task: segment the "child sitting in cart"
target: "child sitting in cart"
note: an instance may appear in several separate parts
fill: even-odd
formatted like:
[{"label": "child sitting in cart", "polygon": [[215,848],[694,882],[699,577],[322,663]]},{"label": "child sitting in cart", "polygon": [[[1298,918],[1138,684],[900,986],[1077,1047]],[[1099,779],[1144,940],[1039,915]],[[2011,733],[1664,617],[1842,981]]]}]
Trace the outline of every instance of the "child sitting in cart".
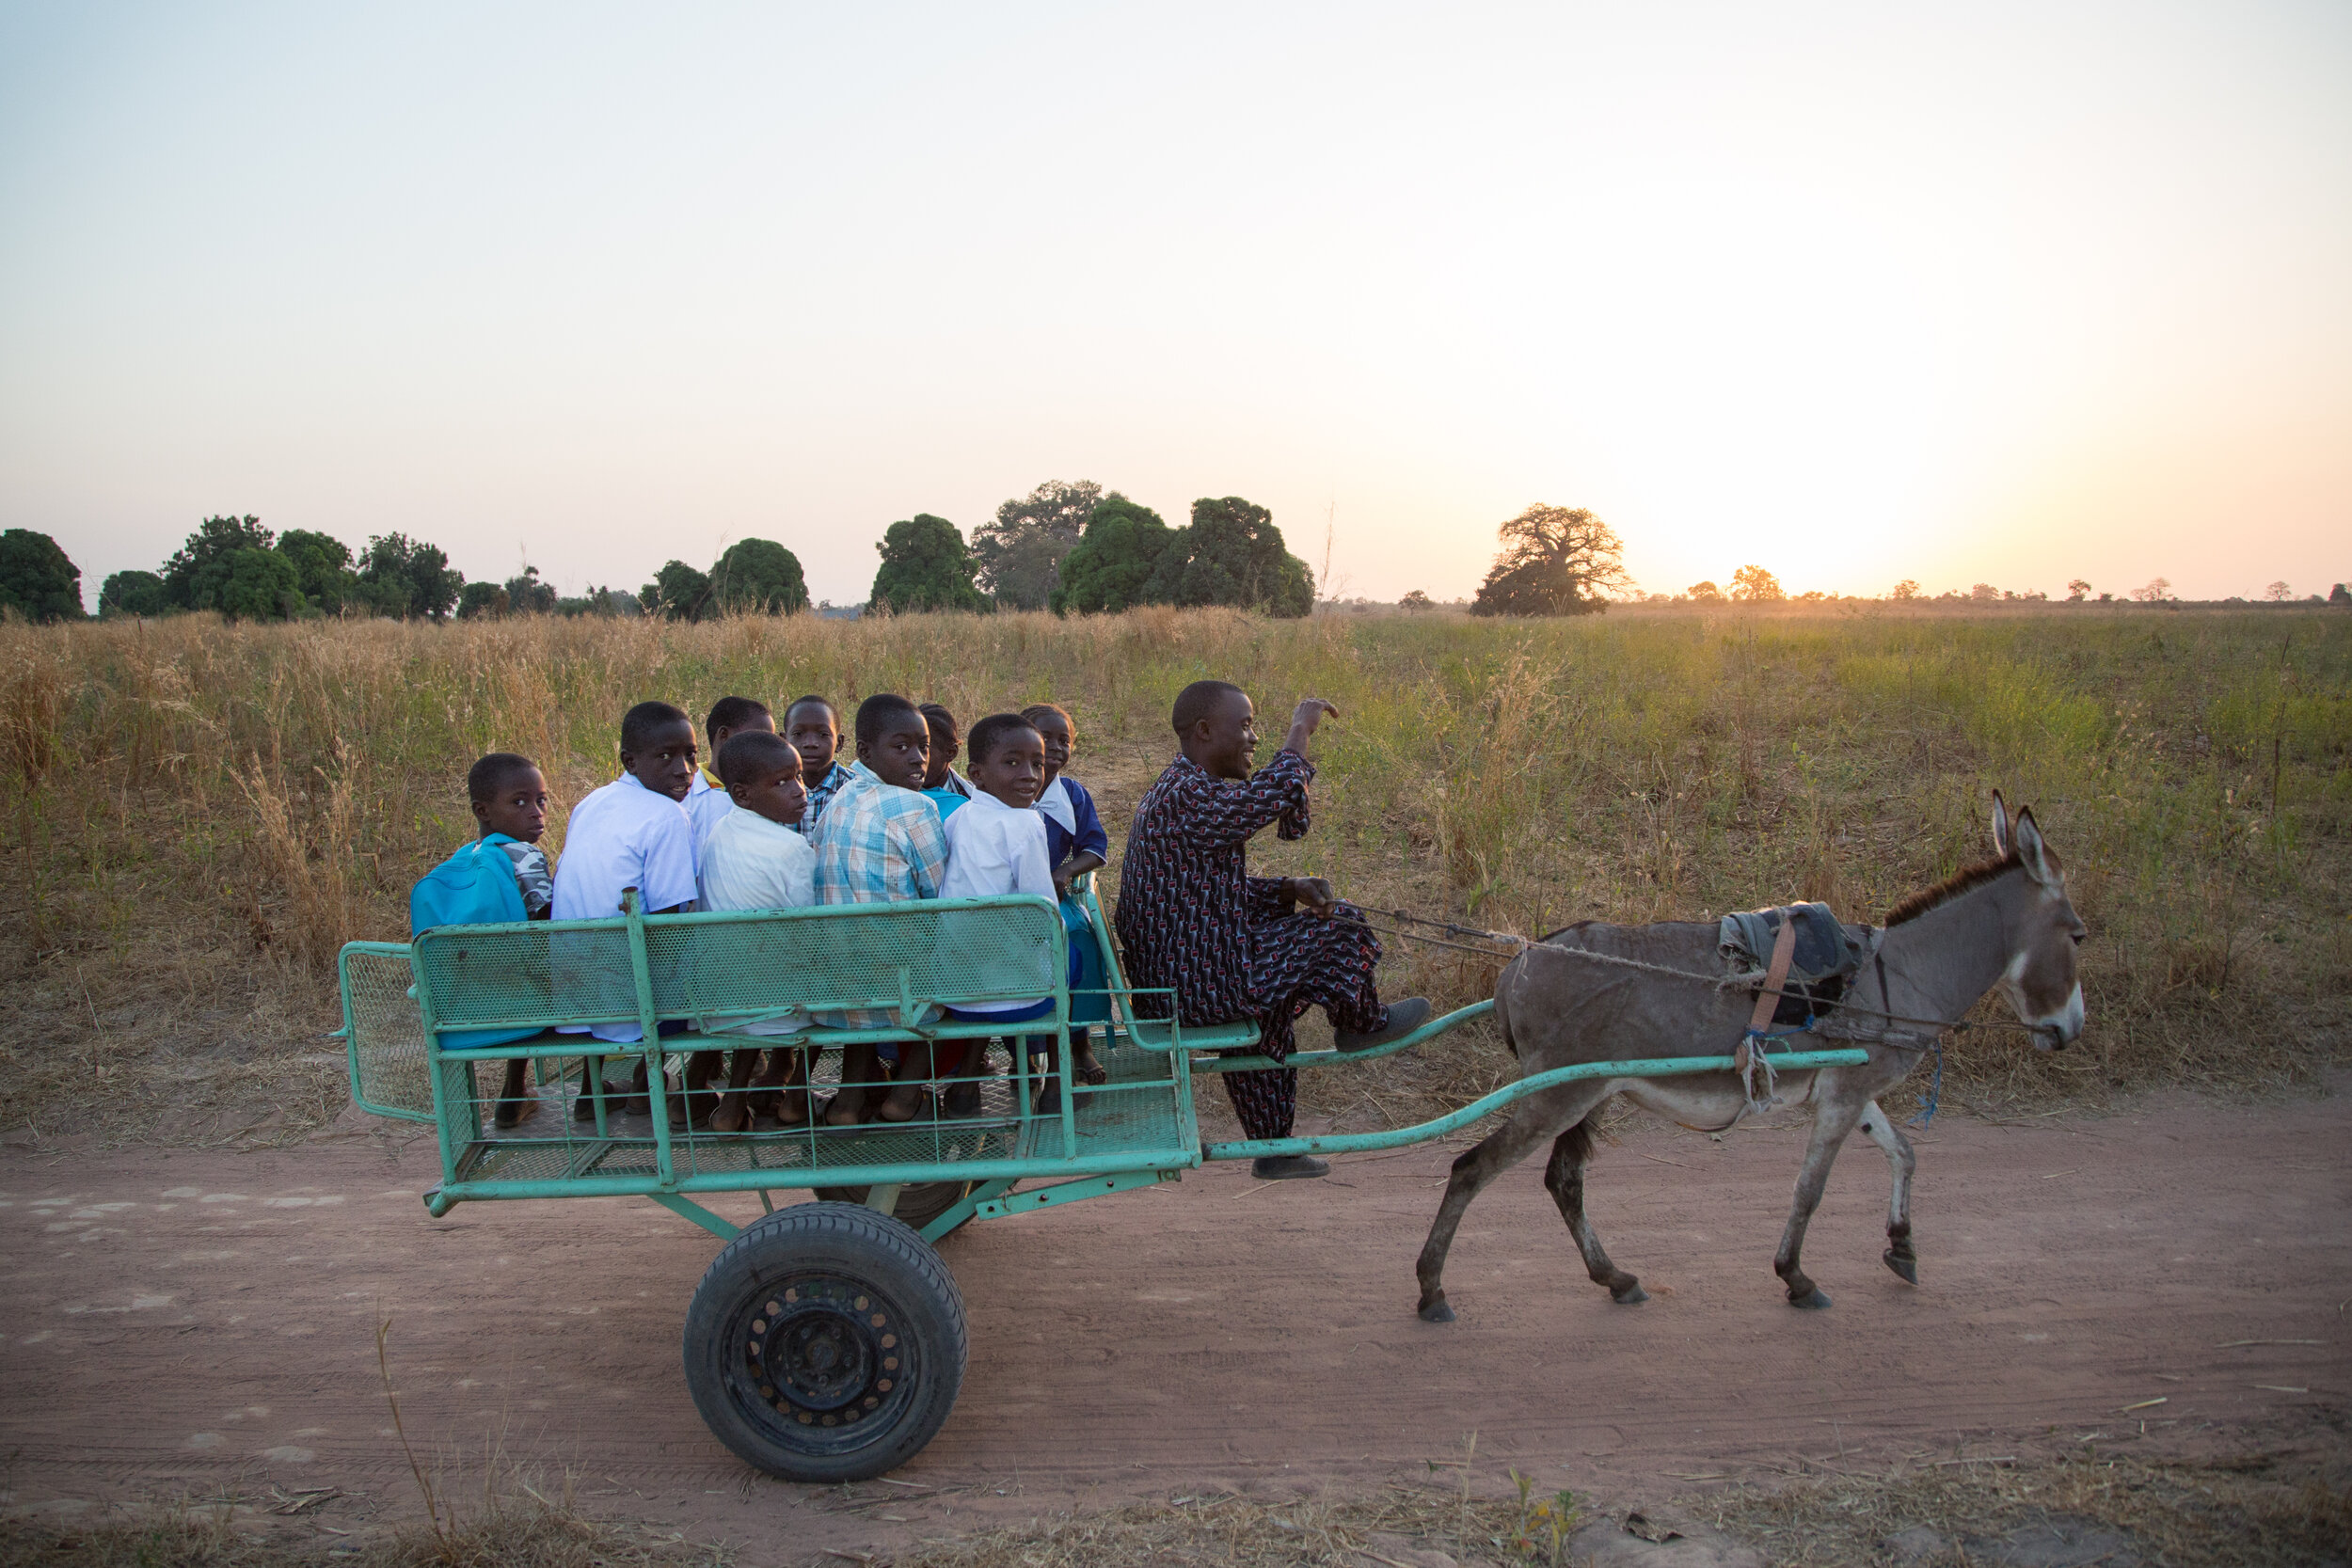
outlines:
[{"label": "child sitting in cart", "polygon": [[[547,825],[548,794],[543,775],[530,758],[513,752],[493,752],[479,759],[469,771],[467,788],[479,836],[415,884],[410,900],[411,938],[440,925],[495,924],[549,918],[553,879],[546,852],[538,845]],[[512,1129],[537,1113],[540,1102],[527,1091],[528,1058],[509,1058],[493,1118],[496,1128]],[[454,1048],[488,1046],[519,1037],[515,1032],[493,1031],[444,1037],[443,1044]]]},{"label": "child sitting in cart", "polygon": [[1034,808],[1045,817],[1052,877],[1073,957],[1070,1017],[1075,1075],[1082,1084],[1103,1085],[1109,1075],[1093,1055],[1090,1029],[1079,1025],[1109,1022],[1109,1015],[1099,941],[1084,904],[1072,891],[1074,879],[1105,866],[1109,843],[1089,791],[1065,773],[1077,739],[1074,722],[1067,708],[1050,702],[1025,708],[1021,716],[1038,731],[1043,746],[1044,781]]},{"label": "child sitting in cart", "polygon": [[804,837],[810,837],[831,800],[852,778],[851,770],[835,757],[842,737],[836,710],[828,699],[814,693],[796,698],[786,709],[784,737],[803,758],[803,777],[808,802],[798,830]]},{"label": "child sitting in cart", "polygon": [[970,800],[974,792],[969,780],[958,773],[953,766],[961,745],[958,725],[951,711],[934,701],[921,705],[919,709],[926,721],[930,736],[927,769],[922,793],[935,803],[943,823]]},{"label": "child sitting in cart", "polygon": [[[823,906],[938,897],[949,853],[935,805],[920,793],[928,766],[929,725],[915,705],[904,697],[884,693],[866,698],[855,718],[856,763],[808,834],[817,857],[817,901]],[[858,1041],[845,1047],[840,1090],[824,1114],[827,1125],[852,1126],[866,1120],[869,1091],[880,1080],[882,1055],[900,1057],[898,1082],[916,1086],[932,1076],[932,1053],[928,1041],[898,1049]],[[857,1008],[825,1016],[821,1022],[842,1028],[896,1027],[895,1008]],[[878,1113],[885,1120],[908,1121],[921,1105],[919,1088],[904,1096],[893,1090]],[[795,704],[793,729],[804,708]]]},{"label": "child sitting in cart", "polygon": [[[796,830],[806,805],[799,754],[771,730],[747,729],[732,736],[718,752],[719,772],[734,808],[719,819],[701,853],[698,904],[703,911],[750,911],[805,907],[815,903],[816,853]],[[766,1101],[787,1126],[808,1121],[806,1050],[779,1045],[771,1050],[753,1094],[746,1091],[760,1052],[746,1049],[732,1053],[726,1092],[708,1120],[713,1131],[737,1133],[751,1128],[754,1109]],[[711,1027],[734,1027],[755,1036],[791,1036],[806,1028],[807,1016],[795,1012],[730,1024],[727,1020],[710,1020]]]},{"label": "child sitting in cart", "polygon": [[[685,712],[668,703],[645,702],[631,707],[622,720],[619,751],[622,777],[581,799],[567,821],[564,852],[553,885],[552,916],[557,921],[608,919],[620,913],[623,893],[635,888],[644,913],[658,914],[691,911],[697,893],[691,824],[684,807],[698,756],[694,727]],[[639,1024],[628,1022],[564,1026],[562,1033],[588,1034],[612,1043],[636,1043],[643,1037]],[[650,1108],[649,1074],[642,1058],[633,1076],[627,1112],[641,1115]],[[577,1120],[594,1120],[592,1084],[585,1079],[573,1111]],[[661,1021],[658,1031],[664,1037],[684,1031],[684,1021]],[[672,1125],[684,1124],[684,1107],[671,1108]],[[587,1073],[600,1074],[602,1057],[590,1057]]]},{"label": "child sitting in cart", "polygon": [[718,769],[720,751],[734,735],[753,731],[775,734],[775,724],[768,707],[757,700],[736,695],[721,697],[710,708],[705,722],[709,762],[695,770],[685,803],[692,827],[697,859],[720,820],[733,809],[733,802]]},{"label": "child sitting in cart", "polygon": [[[968,765],[976,793],[971,802],[946,824],[951,857],[942,896],[958,898],[1023,894],[1057,896],[1047,847],[1048,818],[1034,809],[1046,771],[1046,745],[1036,726],[1021,714],[992,714],[973,726]],[[949,1009],[949,1016],[960,1022],[1011,1024],[1049,1018],[1055,1009],[1052,997],[970,1005]],[[1057,1055],[1056,1035],[1028,1035],[1023,1047],[1031,1057]],[[1038,1102],[1041,1113],[1059,1110],[1059,1078],[1049,1077]],[[960,1099],[964,1084],[950,1090],[950,1114],[970,1114]]]}]

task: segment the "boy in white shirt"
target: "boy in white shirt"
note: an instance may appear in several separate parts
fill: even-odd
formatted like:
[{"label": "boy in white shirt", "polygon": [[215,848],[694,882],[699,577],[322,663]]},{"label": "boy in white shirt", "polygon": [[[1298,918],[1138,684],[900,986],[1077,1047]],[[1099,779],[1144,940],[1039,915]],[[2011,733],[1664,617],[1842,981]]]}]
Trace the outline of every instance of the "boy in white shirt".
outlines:
[{"label": "boy in white shirt", "polygon": [[[622,721],[619,754],[623,776],[586,796],[571,813],[552,893],[551,919],[559,921],[610,918],[620,913],[623,891],[635,888],[646,913],[686,912],[697,895],[691,825],[683,805],[693,775],[697,754],[693,726],[684,712],[666,703],[647,702],[630,708]],[[567,1027],[562,1032],[587,1034],[616,1044],[640,1041],[640,1024],[626,1022]],[[633,1078],[628,1114],[642,1114],[649,1108],[649,1078],[641,1059]],[[573,1111],[577,1120],[593,1120],[593,1103],[585,1084]],[[683,1029],[683,1022],[660,1024],[664,1036]],[[602,1058],[589,1058],[588,1072],[600,1073]],[[673,1111],[674,1126],[683,1118]]]},{"label": "boy in white shirt", "polygon": [[[706,911],[765,910],[813,906],[817,854],[796,829],[806,804],[800,753],[771,730],[745,728],[719,749],[718,767],[734,809],[719,818],[701,852],[700,908]],[[755,1109],[767,1109],[789,1126],[808,1121],[807,1051],[777,1046],[751,1095],[745,1092],[760,1053],[749,1049],[732,1053],[726,1093],[708,1121],[714,1132],[739,1132],[751,1128]],[[795,1035],[808,1026],[806,1016],[768,1017],[739,1026],[745,1034],[771,1036]]]},{"label": "boy in white shirt", "polygon": [[[976,722],[967,738],[967,767],[974,792],[969,801],[943,824],[949,847],[948,866],[939,892],[942,899],[1032,893],[1050,901],[1059,897],[1049,866],[1045,817],[1031,809],[1044,780],[1044,747],[1038,730],[1018,714],[995,714]],[[947,1010],[957,1022],[1017,1023],[1052,1016],[1054,1000],[1048,998],[977,1004]],[[967,1115],[977,1108],[977,1080],[985,1067],[981,1041],[968,1041],[958,1083],[946,1092],[946,1110],[953,1115]],[[1025,1047],[1032,1055],[1053,1051],[1055,1036],[1028,1036]],[[1057,1084],[1049,1083],[1040,1111],[1058,1110]],[[891,1095],[920,1096],[916,1085],[895,1086]]]},{"label": "boy in white shirt", "polygon": [[774,720],[766,705],[754,699],[731,695],[720,698],[709,710],[705,723],[709,762],[695,770],[684,803],[692,825],[694,847],[698,863],[706,844],[720,820],[733,809],[733,802],[717,768],[720,753],[732,736],[755,731],[775,734]]}]

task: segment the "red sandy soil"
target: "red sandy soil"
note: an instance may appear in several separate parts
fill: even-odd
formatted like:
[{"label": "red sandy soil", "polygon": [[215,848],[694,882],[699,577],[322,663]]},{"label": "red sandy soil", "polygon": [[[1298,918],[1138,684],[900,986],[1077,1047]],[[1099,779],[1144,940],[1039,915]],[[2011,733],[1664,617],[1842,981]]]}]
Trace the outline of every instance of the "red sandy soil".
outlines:
[{"label": "red sandy soil", "polygon": [[[433,1144],[354,1116],[303,1148],[255,1154],[9,1148],[0,1153],[0,1454],[16,1508],[63,1513],[84,1499],[343,1491],[306,1519],[337,1530],[421,1512],[376,1367],[381,1318],[405,1430],[453,1489],[478,1497],[486,1454],[548,1491],[570,1481],[584,1510],[738,1545],[746,1563],[818,1561],[1049,1512],[1224,1487],[1368,1490],[1462,1457],[1473,1433],[1481,1485],[1509,1467],[1610,1500],[1897,1459],[2057,1451],[2084,1439],[2186,1453],[2276,1438],[2338,1451],[2352,1391],[2352,1080],[2325,1100],[2229,1107],[2170,1096],[2120,1115],[1989,1123],[1947,1116],[1922,1134],[1915,1206],[1923,1285],[1908,1288],[1881,1265],[1885,1162],[1858,1137],[1838,1164],[1805,1257],[1836,1307],[1792,1311],[1769,1267],[1803,1142],[1793,1123],[1710,1137],[1641,1123],[1597,1157],[1589,1196],[1602,1237],[1654,1299],[1623,1308],[1587,1280],[1532,1161],[1486,1193],[1466,1219],[1446,1280],[1458,1323],[1420,1323],[1411,1268],[1457,1143],[1342,1160],[1329,1181],[1263,1184],[1219,1165],[1170,1185],[969,1228],[944,1243],[972,1316],[973,1361],[954,1417],[928,1451],[886,1483],[818,1491],[755,1478],[707,1435],[683,1387],[677,1340],[688,1296],[717,1243],[642,1199],[467,1205],[436,1223],[417,1196],[436,1177]],[[757,1212],[749,1196],[716,1205],[739,1220]]]}]

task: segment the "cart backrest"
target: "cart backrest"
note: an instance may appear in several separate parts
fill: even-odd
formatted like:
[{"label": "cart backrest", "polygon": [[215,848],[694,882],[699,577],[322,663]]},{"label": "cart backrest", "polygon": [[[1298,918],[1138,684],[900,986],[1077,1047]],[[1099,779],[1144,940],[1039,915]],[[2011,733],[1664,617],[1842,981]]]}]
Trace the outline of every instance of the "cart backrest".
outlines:
[{"label": "cart backrest", "polygon": [[1041,896],[1013,896],[817,907],[809,909],[437,927],[411,943],[425,1018],[436,1032],[639,1022],[641,976],[656,1019],[726,1019],[790,1006],[815,1011],[917,1007],[1020,1000],[1061,994],[1067,988],[1067,943],[1057,905]]}]

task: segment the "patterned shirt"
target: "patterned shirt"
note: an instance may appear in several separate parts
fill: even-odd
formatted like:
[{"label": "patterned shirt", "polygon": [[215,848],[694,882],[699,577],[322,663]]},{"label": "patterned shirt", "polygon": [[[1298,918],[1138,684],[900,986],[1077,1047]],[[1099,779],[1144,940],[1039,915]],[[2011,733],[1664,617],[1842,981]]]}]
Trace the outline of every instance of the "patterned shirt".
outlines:
[{"label": "patterned shirt", "polygon": [[[1187,1024],[1206,1024],[1252,1017],[1258,1012],[1249,989],[1250,924],[1286,914],[1281,880],[1248,877],[1246,865],[1246,841],[1270,822],[1283,840],[1301,838],[1309,829],[1309,786],[1315,770],[1303,755],[1285,748],[1247,781],[1218,779],[1184,756],[1173,761],[1138,803],[1122,858],[1114,923],[1127,963],[1131,985],[1176,988],[1179,1018]],[[1165,997],[1138,996],[1135,1007],[1145,1016],[1166,1016]]]},{"label": "patterned shirt", "polygon": [[500,846],[513,864],[528,919],[548,919],[553,895],[553,875],[543,848],[536,844],[509,839]]},{"label": "patterned shirt", "polygon": [[[935,805],[920,793],[885,784],[862,762],[849,768],[822,820],[808,836],[817,857],[816,897],[819,906],[939,897],[948,860],[947,843]],[[853,1027],[896,1023],[891,1010],[865,1009],[841,1014],[837,1026]]]},{"label": "patterned shirt", "polygon": [[794,829],[805,837],[813,837],[815,826],[826,806],[853,776],[853,769],[836,761],[818,784],[806,789],[806,804],[803,816]]}]

